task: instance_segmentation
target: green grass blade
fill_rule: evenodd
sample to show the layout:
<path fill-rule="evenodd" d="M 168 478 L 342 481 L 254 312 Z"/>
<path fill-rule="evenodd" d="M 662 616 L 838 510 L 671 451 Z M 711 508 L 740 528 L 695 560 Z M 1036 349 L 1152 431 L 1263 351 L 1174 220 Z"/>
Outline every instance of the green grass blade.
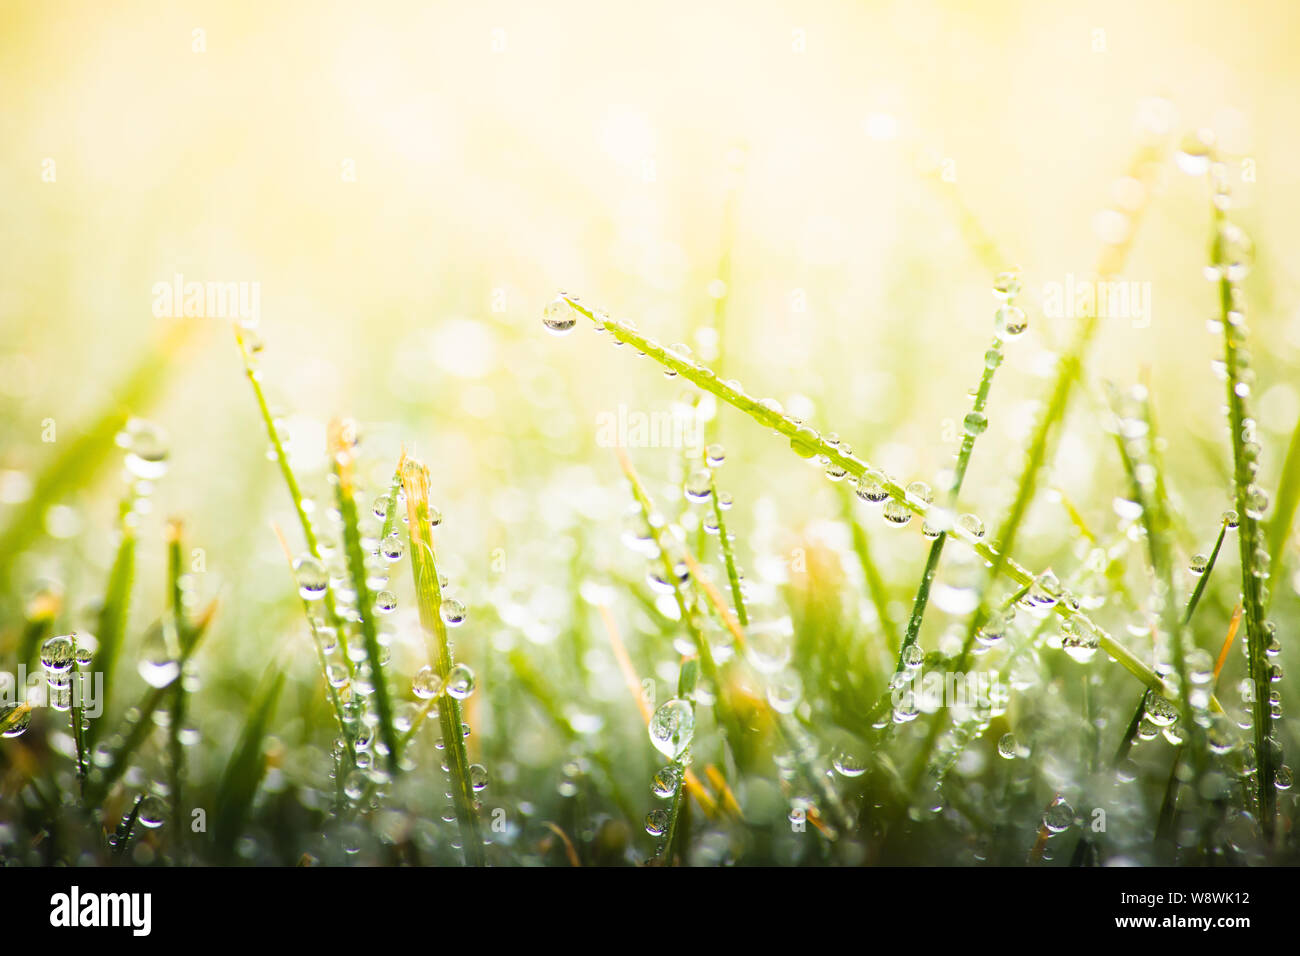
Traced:
<path fill-rule="evenodd" d="M 136 706 L 138 714 L 134 722 L 130 724 L 124 740 L 114 752 L 108 765 L 101 773 L 92 775 L 87 792 L 87 805 L 98 805 L 111 788 L 126 772 L 135 753 L 154 729 L 152 718 L 155 711 L 167 701 L 172 690 L 172 683 L 161 687 L 151 687 Z M 182 673 L 190 658 L 197 652 L 215 614 L 216 606 L 213 602 L 193 625 L 191 639 L 187 648 L 181 653 L 178 663 Z M 161 620 L 152 625 L 154 630 L 161 630 L 164 625 Z"/>
<path fill-rule="evenodd" d="M 1249 677 L 1253 687 L 1252 709 L 1256 766 L 1255 795 L 1261 828 L 1269 840 L 1274 834 L 1277 797 L 1275 777 L 1279 761 L 1274 756 L 1273 715 L 1269 701 L 1271 667 L 1266 651 L 1270 639 L 1266 626 L 1264 600 L 1261 592 L 1268 559 L 1267 542 L 1261 523 L 1262 508 L 1257 504 L 1257 456 L 1246 449 L 1253 436 L 1246 434 L 1247 420 L 1253 423 L 1247 408 L 1248 388 L 1242 388 L 1243 370 L 1248 363 L 1243 308 L 1235 281 L 1230 275 L 1228 244 L 1231 226 L 1220 203 L 1212 203 L 1213 231 L 1211 262 L 1219 276 L 1217 284 L 1220 321 L 1223 326 L 1228 418 L 1231 437 L 1234 500 L 1239 518 L 1238 536 Z M 1213 182 L 1217 194 L 1227 189 L 1223 182 Z M 1218 164 L 1211 164 L 1212 175 Z"/>
<path fill-rule="evenodd" d="M 879 568 L 871 554 L 870 541 L 863 524 L 853 512 L 852 504 L 857 496 L 841 482 L 842 517 L 850 529 L 853 550 L 863 572 L 869 596 L 876 611 L 886 643 L 892 656 L 897 657 L 901 648 L 901 637 L 897 623 L 893 620 L 889 607 L 889 592 Z"/>
<path fill-rule="evenodd" d="M 61 450 L 46 466 L 34 483 L 32 494 L 0 535 L 0 584 L 8 583 L 14 561 L 43 531 L 46 511 L 65 497 L 87 486 L 110 459 L 116 449 L 116 438 L 132 414 L 146 407 L 159 391 L 182 346 L 191 334 L 190 327 L 182 326 L 166 336 L 137 365 L 118 389 L 113 400 L 96 419 L 76 432 L 70 441 L 56 443 Z"/>
<path fill-rule="evenodd" d="M 336 503 L 341 517 L 343 551 L 355 593 L 360 629 L 370 668 L 380 737 L 388 751 L 387 762 L 391 773 L 397 774 L 400 764 L 400 740 L 394 727 L 392 702 L 386 676 L 381 662 L 382 656 L 376 627 L 374 606 L 375 596 L 368 586 L 364 552 L 361 542 L 358 511 L 355 499 L 352 444 L 347 434 L 348 427 L 339 421 L 331 425 L 330 456 L 335 482 Z"/>
<path fill-rule="evenodd" d="M 98 740 L 115 686 L 115 675 L 118 659 L 124 645 L 135 573 L 136 545 L 135 529 L 124 515 L 119 524 L 120 541 L 109 575 L 104 598 L 98 614 L 96 635 L 99 643 L 95 658 L 95 669 L 103 675 L 103 687 L 101 701 L 101 719 L 91 722 L 88 731 L 88 744 L 93 745 Z"/>
<path fill-rule="evenodd" d="M 319 541 L 309 516 L 305 500 L 296 476 L 292 468 L 261 384 L 261 374 L 251 355 L 242 330 L 236 324 L 235 335 L 245 373 L 255 398 L 260 416 L 278 467 L 287 489 L 301 528 L 308 553 L 318 561 L 321 557 Z M 337 612 L 332 591 L 328 587 L 323 597 L 323 602 L 327 623 L 336 629 L 342 652 L 342 658 L 351 675 L 353 671 L 353 663 L 348 652 L 346 631 Z"/>
<path fill-rule="evenodd" d="M 1268 544 L 1270 579 L 1275 582 L 1279 580 L 1287 543 L 1290 537 L 1297 509 L 1300 504 L 1300 421 L 1298 421 L 1287 450 L 1277 491 L 1274 497 L 1274 513 L 1268 524 Z"/>
<path fill-rule="evenodd" d="M 759 424 L 786 437 L 801 457 L 822 456 L 858 481 L 866 475 L 879 484 L 888 496 L 922 519 L 930 514 L 930 506 L 855 455 L 842 453 L 840 449 L 800 422 L 749 395 L 736 383 L 719 381 L 712 370 L 661 345 L 656 341 L 643 335 L 628 322 L 611 318 L 587 308 L 571 297 L 566 297 L 572 308 L 594 322 L 615 338 L 745 414 Z M 1097 634 L 1100 649 L 1146 685 L 1165 695 L 1173 692 L 1148 665 L 1081 611 L 1062 600 L 1053 609 L 1061 617 L 1077 621 Z M 1037 576 L 1013 558 L 968 529 L 957 526 L 950 531 L 989 563 L 999 562 L 1007 575 L 1018 585 L 1031 584 Z"/>
<path fill-rule="evenodd" d="M 433 541 L 429 501 L 430 479 L 428 468 L 416 460 L 408 459 L 403 466 L 403 484 L 408 515 L 409 546 L 420 620 L 425 634 L 430 663 L 441 679 L 445 691 L 438 704 L 438 714 L 449 768 L 451 789 L 466 865 L 485 866 L 486 860 L 470 774 L 468 754 L 462 729 L 463 717 L 461 701 L 445 693 L 447 679 L 454 665 L 446 625 L 441 613 L 443 598 Z"/>
<path fill-rule="evenodd" d="M 216 799 L 213 838 L 216 851 L 228 860 L 233 856 L 236 842 L 242 833 L 255 797 L 266 771 L 266 761 L 262 749 L 285 678 L 285 672 L 280 662 L 272 664 L 263 680 L 260 692 L 255 698 L 220 782 Z"/>
<path fill-rule="evenodd" d="M 749 621 L 735 559 L 733 542 L 727 528 L 723 507 L 721 505 L 714 471 L 709 469 L 710 495 L 714 517 L 718 527 L 718 535 L 734 606 L 739 623 L 743 627 L 748 627 Z"/>

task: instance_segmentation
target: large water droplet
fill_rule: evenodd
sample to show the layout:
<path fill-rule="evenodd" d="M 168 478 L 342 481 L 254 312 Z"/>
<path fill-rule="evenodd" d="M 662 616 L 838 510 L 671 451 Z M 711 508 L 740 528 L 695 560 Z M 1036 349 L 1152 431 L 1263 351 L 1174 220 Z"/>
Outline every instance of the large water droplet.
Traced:
<path fill-rule="evenodd" d="M 324 564 L 318 559 L 309 554 L 303 554 L 294 561 L 293 568 L 299 587 L 300 596 L 307 600 L 316 600 L 322 598 L 328 586 L 329 576 Z"/>
<path fill-rule="evenodd" d="M 464 700 L 471 696 L 476 686 L 476 679 L 473 670 L 463 663 L 456 663 L 449 672 L 445 684 L 445 691 L 447 695 L 457 700 Z"/>
<path fill-rule="evenodd" d="M 578 314 L 566 298 L 562 294 L 551 301 L 544 309 L 543 322 L 546 329 L 554 335 L 565 335 L 572 331 L 576 324 Z"/>
<path fill-rule="evenodd" d="M 694 717 L 692 705 L 687 701 L 679 699 L 671 699 L 658 708 L 651 719 L 648 730 L 651 741 L 657 750 L 669 759 L 674 761 L 680 759 L 692 742 L 694 731 Z"/>

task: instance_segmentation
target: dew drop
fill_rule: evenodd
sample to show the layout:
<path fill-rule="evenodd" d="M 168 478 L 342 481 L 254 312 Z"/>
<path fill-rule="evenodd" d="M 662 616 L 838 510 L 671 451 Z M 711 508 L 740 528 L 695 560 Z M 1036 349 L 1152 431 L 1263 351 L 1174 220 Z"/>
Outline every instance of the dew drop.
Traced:
<path fill-rule="evenodd" d="M 972 437 L 981 435 L 987 430 L 988 424 L 988 418 L 983 412 L 973 411 L 966 415 L 963 421 L 963 427 L 966 433 Z"/>
<path fill-rule="evenodd" d="M 1067 803 L 1057 802 L 1048 808 L 1043 817 L 1043 826 L 1052 833 L 1061 833 L 1071 826 L 1074 814 L 1073 810 Z"/>
<path fill-rule="evenodd" d="M 645 818 L 645 828 L 647 833 L 653 836 L 661 836 L 667 831 L 670 821 L 669 814 L 664 809 L 657 809 L 649 812 Z"/>
<path fill-rule="evenodd" d="M 558 336 L 570 333 L 575 327 L 578 313 L 563 295 L 559 295 L 545 306 L 543 317 L 544 326 L 550 333 Z"/>
<path fill-rule="evenodd" d="M 677 767 L 673 765 L 667 765 L 658 770 L 652 780 L 652 794 L 661 799 L 669 799 L 673 797 L 680 783 L 681 775 Z"/>
<path fill-rule="evenodd" d="M 16 704 L 0 704 L 0 726 L 5 727 L 2 733 L 5 738 L 13 738 L 21 735 L 30 727 L 31 717 L 31 709 L 25 704 Z"/>
<path fill-rule="evenodd" d="M 452 627 L 460 626 L 466 620 L 466 609 L 462 603 L 452 598 L 444 598 L 440 606 L 440 615 L 445 624 Z"/>
<path fill-rule="evenodd" d="M 165 805 L 161 798 L 155 795 L 148 795 L 141 801 L 137 818 L 139 824 L 150 829 L 156 829 L 162 826 L 165 818 Z"/>
<path fill-rule="evenodd" d="M 117 436 L 117 443 L 126 450 L 125 463 L 130 474 L 137 478 L 150 481 L 159 479 L 166 473 L 168 453 L 166 433 L 158 426 L 143 419 L 134 418 L 128 421 L 122 433 Z"/>
<path fill-rule="evenodd" d="M 807 459 L 817 454 L 820 437 L 816 430 L 806 424 L 802 424 L 797 427 L 795 435 L 791 439 L 791 448 L 801 457 Z"/>
<path fill-rule="evenodd" d="M 696 503 L 707 502 L 710 497 L 712 489 L 712 481 L 710 473 L 705 470 L 698 470 L 691 474 L 684 485 L 684 495 L 687 500 Z"/>
<path fill-rule="evenodd" d="M 693 738 L 695 724 L 692 704 L 687 701 L 679 699 L 671 699 L 658 708 L 651 719 L 648 730 L 651 741 L 657 750 L 670 760 L 679 760 L 689 747 Z"/>
<path fill-rule="evenodd" d="M 69 671 L 75 662 L 76 650 L 74 640 L 69 636 L 57 636 L 49 639 L 41 647 L 41 664 L 52 675 L 61 675 Z"/>
<path fill-rule="evenodd" d="M 474 672 L 466 665 L 462 663 L 456 663 L 449 672 L 445 684 L 445 691 L 447 695 L 457 700 L 465 700 L 473 694 L 476 683 Z"/>
<path fill-rule="evenodd" d="M 998 309 L 995 315 L 995 329 L 1000 336 L 1013 337 L 1021 335 L 1027 328 L 1028 320 L 1024 311 L 1015 305 L 1005 305 Z"/>
<path fill-rule="evenodd" d="M 309 554 L 303 554 L 294 561 L 293 568 L 299 587 L 300 596 L 307 600 L 316 600 L 322 598 L 328 586 L 329 578 L 328 571 L 320 560 Z"/>
<path fill-rule="evenodd" d="M 425 665 L 418 671 L 413 679 L 413 691 L 416 697 L 427 700 L 437 697 L 442 689 L 442 681 L 438 674 L 431 665 Z"/>

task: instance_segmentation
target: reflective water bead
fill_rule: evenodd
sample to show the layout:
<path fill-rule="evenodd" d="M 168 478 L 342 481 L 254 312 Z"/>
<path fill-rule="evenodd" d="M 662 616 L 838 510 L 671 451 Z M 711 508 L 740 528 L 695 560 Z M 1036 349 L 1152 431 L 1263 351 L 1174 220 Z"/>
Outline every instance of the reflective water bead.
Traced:
<path fill-rule="evenodd" d="M 418 671 L 413 679 L 413 691 L 416 697 L 427 700 L 437 697 L 442 689 L 442 680 L 434 668 L 429 665 L 425 665 Z"/>
<path fill-rule="evenodd" d="M 445 624 L 454 627 L 462 625 L 466 618 L 466 609 L 462 603 L 452 598 L 444 598 L 440 606 L 440 615 Z"/>
<path fill-rule="evenodd" d="M 658 751 L 671 760 L 679 760 L 692 743 L 695 725 L 693 707 L 687 700 L 671 699 L 663 704 L 655 712 L 647 729 L 652 743 Z"/>
<path fill-rule="evenodd" d="M 555 335 L 565 335 L 572 331 L 576 324 L 578 313 L 563 295 L 559 295 L 545 306 L 543 317 L 544 326 L 551 333 Z"/>
<path fill-rule="evenodd" d="M 56 675 L 65 673 L 70 670 L 75 661 L 76 650 L 73 638 L 69 636 L 57 636 L 49 639 L 42 646 L 40 655 L 42 666 L 52 674 Z"/>
<path fill-rule="evenodd" d="M 1150 693 L 1147 697 L 1145 712 L 1145 718 L 1158 728 L 1164 728 L 1172 725 L 1178 717 L 1178 711 L 1173 703 L 1163 696 L 1155 693 Z"/>
<path fill-rule="evenodd" d="M 303 554 L 294 561 L 293 568 L 299 587 L 300 596 L 307 600 L 317 600 L 323 596 L 328 586 L 329 580 L 329 575 L 324 565 L 320 560 L 309 554 Z"/>
<path fill-rule="evenodd" d="M 983 412 L 973 411 L 966 415 L 963 421 L 963 427 L 965 432 L 971 436 L 978 436 L 984 433 L 988 426 L 988 418 Z"/>
<path fill-rule="evenodd" d="M 396 531 L 384 538 L 381 548 L 382 555 L 388 562 L 396 562 L 402 558 L 404 551 L 404 544 L 400 536 Z"/>
<path fill-rule="evenodd" d="M 648 813 L 645 818 L 645 828 L 647 833 L 653 836 L 661 836 L 667 831 L 670 821 L 669 814 L 664 809 L 656 809 Z"/>
<path fill-rule="evenodd" d="M 710 473 L 705 470 L 699 470 L 694 472 L 689 476 L 684 485 L 684 495 L 688 501 L 699 503 L 707 501 L 711 495 L 712 487 L 712 479 Z"/>
<path fill-rule="evenodd" d="M 994 295 L 1003 300 L 1009 300 L 1018 295 L 1021 289 L 1021 280 L 1019 274 L 1014 271 L 1004 271 L 995 277 L 993 288 Z"/>
<path fill-rule="evenodd" d="M 982 538 L 985 533 L 985 526 L 983 521 L 976 515 L 972 513 L 963 513 L 957 518 L 956 525 L 959 529 L 977 538 Z"/>
<path fill-rule="evenodd" d="M 134 477 L 149 481 L 158 479 L 166 473 L 168 452 L 166 434 L 159 426 L 142 419 L 135 418 L 128 421 L 123 431 L 117 438 L 118 444 L 126 450 L 125 462 L 127 469 Z"/>
<path fill-rule="evenodd" d="M 817 454 L 820 437 L 816 430 L 806 424 L 802 424 L 797 427 L 795 434 L 791 439 L 791 447 L 801 458 L 810 458 Z"/>
<path fill-rule="evenodd" d="M 1085 624 L 1079 619 L 1070 618 L 1063 621 L 1061 625 L 1061 645 L 1068 655 L 1080 663 L 1086 663 L 1093 659 L 1100 645 L 1099 637 L 1090 625 Z"/>
<path fill-rule="evenodd" d="M 137 822 L 144 827 L 151 829 L 156 829 L 162 826 L 165 818 L 166 806 L 162 799 L 155 795 L 148 795 L 141 800 L 137 816 Z"/>
<path fill-rule="evenodd" d="M 674 795 L 682 777 L 677 767 L 673 765 L 666 765 L 656 772 L 652 780 L 652 792 L 654 796 L 663 799 L 669 799 Z"/>
<path fill-rule="evenodd" d="M 884 503 L 883 516 L 886 521 L 897 526 L 906 525 L 911 519 L 913 512 L 904 504 L 895 498 L 891 498 Z"/>
<path fill-rule="evenodd" d="M 866 765 L 860 756 L 851 751 L 841 750 L 836 752 L 832 760 L 832 765 L 835 771 L 845 778 L 853 779 L 862 776 L 866 771 Z"/>
<path fill-rule="evenodd" d="M 725 451 L 723 445 L 714 443 L 707 446 L 706 451 L 706 462 L 709 466 L 714 468 L 722 466 L 725 461 Z"/>
<path fill-rule="evenodd" d="M 375 596 L 374 608 L 376 612 L 383 614 L 388 614 L 393 612 L 397 605 L 397 599 L 393 592 L 387 590 L 383 590 L 378 592 Z"/>
<path fill-rule="evenodd" d="M 995 328 L 1000 335 L 1011 337 L 1020 336 L 1026 329 L 1029 322 L 1024 311 L 1015 305 L 1005 305 L 997 310 L 995 317 Z"/>
<path fill-rule="evenodd" d="M 445 684 L 445 691 L 447 695 L 457 700 L 464 700 L 471 696 L 476 686 L 476 679 L 473 670 L 463 663 L 456 663 L 449 672 Z"/>
<path fill-rule="evenodd" d="M 885 501 L 889 496 L 888 492 L 878 478 L 872 473 L 865 473 L 858 479 L 856 490 L 858 497 L 871 503 L 879 503 Z"/>
<path fill-rule="evenodd" d="M 31 708 L 24 703 L 16 704 L 0 704 L 0 725 L 3 729 L 2 736 L 12 738 L 22 735 L 28 728 L 31 722 Z"/>
<path fill-rule="evenodd" d="M 469 780 L 471 788 L 474 792 L 482 792 L 488 785 L 489 779 L 487 770 L 482 764 L 470 764 L 469 771 Z"/>
<path fill-rule="evenodd" d="M 1049 807 L 1043 816 L 1043 825 L 1049 832 L 1056 833 L 1062 832 L 1071 826 L 1074 814 L 1073 810 L 1066 802 L 1056 802 Z"/>

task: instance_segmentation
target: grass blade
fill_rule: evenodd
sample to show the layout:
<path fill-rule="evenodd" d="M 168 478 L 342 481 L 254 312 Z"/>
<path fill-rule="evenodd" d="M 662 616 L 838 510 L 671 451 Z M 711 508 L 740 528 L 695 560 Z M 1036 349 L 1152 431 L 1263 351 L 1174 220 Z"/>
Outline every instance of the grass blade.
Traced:
<path fill-rule="evenodd" d="M 391 774 L 399 771 L 400 743 L 393 723 L 393 707 L 385 673 L 375 620 L 375 597 L 368 585 L 364 551 L 361 543 L 359 517 L 355 496 L 353 445 L 354 431 L 349 423 L 335 421 L 331 426 L 329 439 L 330 457 L 335 483 L 336 502 L 341 518 L 344 554 L 355 593 L 358 622 L 369 665 L 380 735 L 387 751 L 387 761 Z"/>
<path fill-rule="evenodd" d="M 1279 581 L 1285 550 L 1291 533 L 1297 508 L 1300 504 L 1300 421 L 1298 421 L 1287 450 L 1277 491 L 1274 497 L 1274 513 L 1268 524 L 1268 540 L 1270 580 Z"/>
<path fill-rule="evenodd" d="M 802 423 L 747 394 L 737 383 L 719 381 L 712 370 L 678 354 L 643 335 L 627 322 L 590 310 L 570 296 L 565 299 L 575 311 L 596 323 L 615 338 L 742 412 L 759 424 L 786 437 L 801 457 L 821 456 L 859 481 L 865 476 L 880 486 L 884 493 L 912 513 L 924 519 L 930 512 L 930 506 L 854 454 L 847 454 Z M 1063 601 L 1055 605 L 1053 612 L 1097 633 L 1100 649 L 1147 686 L 1165 695 L 1173 691 L 1149 666 L 1080 610 Z M 950 532 L 988 562 L 999 562 L 1005 573 L 1018 585 L 1029 585 L 1038 577 L 1011 557 L 968 529 L 956 525 Z"/>
<path fill-rule="evenodd" d="M 461 836 L 462 848 L 467 865 L 482 866 L 487 862 L 480 832 L 465 740 L 461 700 L 445 692 L 454 665 L 446 624 L 442 616 L 443 596 L 436 562 L 429 503 L 430 480 L 428 468 L 417 460 L 408 459 L 403 466 L 402 481 L 406 499 L 410 550 L 420 620 L 425 633 L 430 663 L 439 676 L 444 691 L 437 708 L 449 769 L 451 790 Z"/>
<path fill-rule="evenodd" d="M 271 665 L 262 682 L 262 687 L 251 706 L 218 788 L 213 834 L 216 850 L 228 860 L 233 857 L 237 840 L 242 833 L 251 807 L 266 770 L 266 759 L 261 749 L 286 677 L 280 662 Z"/>

